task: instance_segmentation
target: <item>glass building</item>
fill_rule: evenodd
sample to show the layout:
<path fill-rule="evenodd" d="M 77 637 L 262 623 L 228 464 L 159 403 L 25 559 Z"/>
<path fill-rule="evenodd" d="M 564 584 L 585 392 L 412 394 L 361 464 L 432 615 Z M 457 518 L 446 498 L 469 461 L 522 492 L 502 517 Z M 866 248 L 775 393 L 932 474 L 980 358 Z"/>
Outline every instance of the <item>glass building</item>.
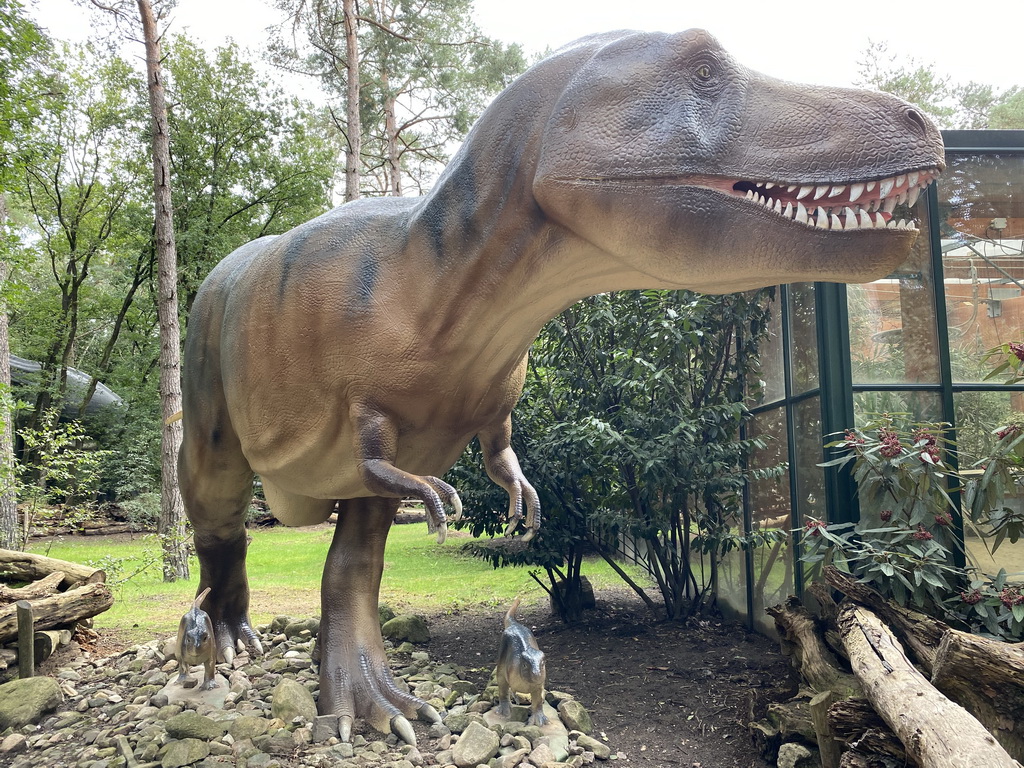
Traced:
<path fill-rule="evenodd" d="M 868 421 L 871 413 L 906 413 L 910 421 L 942 421 L 952 424 L 963 468 L 989 447 L 993 429 L 1005 423 L 1012 412 L 1024 412 L 1024 384 L 1006 385 L 985 378 L 991 367 L 982 360 L 984 352 L 1002 343 L 1024 341 L 1024 131 L 944 131 L 947 170 L 915 205 L 921 233 L 909 258 L 894 274 L 867 285 L 793 284 L 779 288 L 771 333 L 762 355 L 762 382 L 747 435 L 765 437 L 767 448 L 752 459 L 752 467 L 786 466 L 782 477 L 753 481 L 747 492 L 744 514 L 747 531 L 798 529 L 811 517 L 835 522 L 856 521 L 858 512 L 855 489 L 847 472 L 821 466 L 828 436 Z M 786 541 L 733 555 L 722 571 L 722 607 L 765 632 L 774 628 L 764 609 L 803 591 L 804 580 L 797 543 L 791 535 Z M 967 538 L 967 549 L 985 571 L 1024 572 L 1024 542 L 1002 544 L 994 560 L 983 547 Z"/>

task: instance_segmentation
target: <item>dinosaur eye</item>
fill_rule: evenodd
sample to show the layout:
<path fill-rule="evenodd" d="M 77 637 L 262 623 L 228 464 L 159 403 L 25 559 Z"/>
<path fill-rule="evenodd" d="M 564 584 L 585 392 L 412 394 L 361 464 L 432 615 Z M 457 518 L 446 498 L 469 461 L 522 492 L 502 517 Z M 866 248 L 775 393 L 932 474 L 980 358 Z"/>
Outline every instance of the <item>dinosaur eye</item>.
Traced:
<path fill-rule="evenodd" d="M 696 74 L 698 78 L 704 81 L 710 80 L 712 75 L 712 71 L 710 66 L 706 64 L 700 64 L 696 69 Z"/>

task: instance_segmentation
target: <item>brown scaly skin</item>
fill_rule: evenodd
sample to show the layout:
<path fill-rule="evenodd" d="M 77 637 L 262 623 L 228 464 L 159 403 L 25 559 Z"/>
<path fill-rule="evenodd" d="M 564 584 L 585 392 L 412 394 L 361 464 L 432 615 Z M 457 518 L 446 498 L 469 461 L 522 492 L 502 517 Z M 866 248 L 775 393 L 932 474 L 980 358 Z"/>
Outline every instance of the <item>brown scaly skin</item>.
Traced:
<path fill-rule="evenodd" d="M 908 255 L 916 230 L 842 227 L 885 224 L 897 195 L 913 197 L 944 165 L 939 132 L 907 104 L 883 94 L 785 84 L 741 67 L 704 31 L 673 35 L 620 32 L 584 38 L 537 65 L 499 96 L 479 121 L 430 194 L 418 199 L 374 199 L 347 204 L 277 237 L 256 240 L 227 257 L 212 271 L 192 307 L 185 353 L 184 439 L 178 468 L 202 571 L 199 589 L 213 588 L 208 605 L 222 654 L 259 641 L 249 622 L 243 522 L 256 472 L 276 516 L 290 526 L 322 522 L 340 499 L 340 520 L 324 573 L 320 711 L 340 714 L 346 730 L 355 716 L 412 741 L 408 717 L 437 718 L 432 709 L 394 689 L 387 667 L 375 612 L 386 534 L 399 497 L 420 497 L 444 534 L 444 504 L 461 509 L 454 489 L 439 480 L 475 435 L 481 442 L 489 475 L 510 494 L 510 529 L 524 520 L 528 536 L 541 524 L 537 498 L 509 445 L 511 410 L 522 388 L 527 349 L 544 322 L 581 297 L 608 290 L 672 287 L 722 293 L 793 281 L 865 282 L 886 275 Z"/>

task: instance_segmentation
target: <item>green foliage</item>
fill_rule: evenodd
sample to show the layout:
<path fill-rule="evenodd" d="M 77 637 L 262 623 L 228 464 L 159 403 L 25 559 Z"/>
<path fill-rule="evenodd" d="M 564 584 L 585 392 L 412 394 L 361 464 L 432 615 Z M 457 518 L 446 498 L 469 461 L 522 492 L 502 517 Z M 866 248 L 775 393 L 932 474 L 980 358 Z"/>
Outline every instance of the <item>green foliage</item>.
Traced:
<path fill-rule="evenodd" d="M 768 291 L 715 297 L 686 292 L 636 291 L 593 296 L 574 305 L 548 324 L 532 348 L 523 399 L 514 412 L 514 445 L 526 474 L 537 488 L 546 517 L 540 534 L 525 547 L 512 551 L 490 548 L 486 554 L 496 563 L 538 565 L 549 571 L 549 580 L 572 579 L 582 546 L 590 546 L 609 558 L 626 539 L 647 557 L 668 616 L 679 619 L 714 602 L 718 562 L 731 548 L 752 544 L 735 535 L 744 480 L 743 460 L 755 443 L 737 437 L 745 412 L 741 403 L 745 376 L 751 369 L 768 319 Z M 471 451 L 452 473 L 470 512 L 467 519 L 475 534 L 497 533 L 507 501 L 502 491 L 489 487 Z"/>
<path fill-rule="evenodd" d="M 964 84 L 954 82 L 950 76 L 939 74 L 932 63 L 924 63 L 911 59 L 901 63 L 896 54 L 890 53 L 886 44 L 869 41 L 860 61 L 860 85 L 891 93 L 919 107 L 942 128 L 981 129 L 1024 128 L 1024 93 L 1017 85 L 1000 93 L 991 86 L 977 83 L 972 81 Z"/>
<path fill-rule="evenodd" d="M 851 466 L 858 490 L 861 517 L 859 523 L 831 524 L 809 519 L 801 533 L 804 562 L 813 565 L 830 561 L 900 604 L 912 603 L 929 614 L 1010 640 L 1024 639 L 1024 596 L 1019 599 L 1021 586 L 1009 584 L 1005 571 L 992 578 L 979 573 L 977 567 L 958 567 L 956 553 L 963 553 L 962 535 L 955 524 L 960 515 L 949 488 L 963 485 L 964 524 L 994 551 L 1005 540 L 1016 543 L 1024 532 L 1024 513 L 1005 503 L 1007 496 L 1020 495 L 1024 478 L 1024 430 L 1019 423 L 997 429 L 995 450 L 977 464 L 985 468 L 981 473 L 955 471 L 955 448 L 945 436 L 949 424 L 917 423 L 902 427 L 894 415 L 884 414 L 859 429 L 848 430 L 841 439 L 827 444 L 842 454 L 821 466 Z"/>
<path fill-rule="evenodd" d="M 33 522 L 45 522 L 52 525 L 75 525 L 92 513 L 100 481 L 100 468 L 106 452 L 94 448 L 89 442 L 83 427 L 75 422 L 58 424 L 56 412 L 47 412 L 38 427 L 21 429 L 18 434 L 35 460 L 30 464 L 19 464 L 17 468 L 17 495 L 22 503 L 23 525 L 21 546 L 26 544 Z"/>

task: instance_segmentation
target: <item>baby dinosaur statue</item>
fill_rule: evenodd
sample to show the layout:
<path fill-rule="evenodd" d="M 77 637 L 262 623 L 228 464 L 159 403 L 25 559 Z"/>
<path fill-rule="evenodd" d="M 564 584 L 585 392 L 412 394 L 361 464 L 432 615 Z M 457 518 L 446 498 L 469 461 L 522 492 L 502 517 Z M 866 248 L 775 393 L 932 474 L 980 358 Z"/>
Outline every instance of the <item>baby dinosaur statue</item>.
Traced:
<path fill-rule="evenodd" d="M 911 106 L 887 94 L 789 84 L 741 67 L 706 31 L 673 34 L 621 31 L 582 38 L 531 68 L 490 104 L 429 194 L 418 198 L 363 199 L 342 206 L 279 236 L 259 238 L 228 255 L 208 276 L 192 307 L 185 350 L 180 482 L 201 568 L 200 591 L 213 587 L 207 603 L 222 657 L 244 644 L 263 650 L 250 622 L 244 523 L 256 472 L 275 516 L 289 526 L 324 522 L 337 505 L 338 521 L 322 577 L 320 713 L 338 715 L 342 738 L 349 739 L 354 717 L 415 742 L 409 718 L 439 719 L 432 707 L 395 687 L 379 630 L 377 605 L 387 534 L 401 497 L 418 497 L 445 537 L 445 504 L 461 509 L 456 490 L 440 479 L 474 436 L 479 438 L 488 474 L 510 496 L 510 530 L 524 522 L 528 537 L 541 525 L 538 499 L 510 446 L 511 412 L 523 385 L 527 351 L 544 323 L 581 297 L 611 290 L 657 288 L 729 292 L 793 281 L 862 282 L 885 276 L 905 258 L 918 234 L 904 209 L 944 167 L 942 140 L 933 125 Z"/>
<path fill-rule="evenodd" d="M 180 618 L 176 644 L 176 654 L 179 664 L 179 674 L 176 681 L 179 685 L 190 687 L 196 684 L 189 677 L 190 667 L 199 664 L 204 665 L 205 675 L 200 690 L 209 690 L 217 687 L 215 676 L 215 668 L 217 656 L 214 631 L 211 619 L 200 607 L 210 590 L 208 586 L 195 599 L 191 608 Z"/>
<path fill-rule="evenodd" d="M 546 724 L 547 718 L 543 711 L 546 676 L 546 665 L 544 653 L 540 649 L 531 630 L 514 617 L 521 599 L 516 598 L 505 617 L 496 668 L 496 678 L 499 702 L 498 713 L 507 719 L 511 714 L 511 693 L 529 693 L 531 697 L 531 713 L 526 724 L 541 726 Z"/>

